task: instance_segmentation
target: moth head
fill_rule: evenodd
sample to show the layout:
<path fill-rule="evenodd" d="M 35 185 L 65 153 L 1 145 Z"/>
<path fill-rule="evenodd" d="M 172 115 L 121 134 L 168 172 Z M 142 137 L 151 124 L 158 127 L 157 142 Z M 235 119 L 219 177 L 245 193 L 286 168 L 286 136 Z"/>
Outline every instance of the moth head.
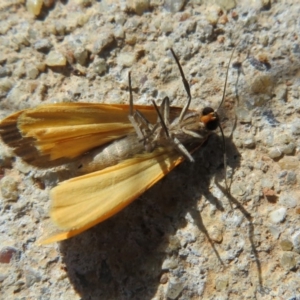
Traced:
<path fill-rule="evenodd" d="M 219 126 L 219 117 L 217 113 L 210 107 L 205 107 L 202 112 L 202 116 L 200 117 L 200 121 L 205 124 L 206 129 L 211 130 L 211 131 L 216 130 Z"/>

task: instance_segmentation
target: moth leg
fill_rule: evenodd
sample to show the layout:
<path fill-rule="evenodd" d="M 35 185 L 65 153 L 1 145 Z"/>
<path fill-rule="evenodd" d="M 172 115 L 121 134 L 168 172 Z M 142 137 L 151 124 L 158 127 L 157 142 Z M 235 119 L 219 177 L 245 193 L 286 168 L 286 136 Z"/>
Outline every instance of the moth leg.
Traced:
<path fill-rule="evenodd" d="M 144 137 L 143 136 L 141 129 L 136 120 L 134 111 L 133 102 L 132 88 L 131 83 L 131 72 L 129 72 L 128 75 L 129 94 L 129 113 L 128 117 L 137 134 L 140 139 Z"/>
<path fill-rule="evenodd" d="M 135 118 L 135 115 L 129 115 L 128 117 L 130 121 L 136 132 L 139 139 L 143 139 L 144 137 L 143 133 L 140 126 L 139 125 Z"/>
<path fill-rule="evenodd" d="M 151 132 L 143 138 L 138 141 L 143 142 L 145 149 L 147 152 L 151 152 L 156 148 L 157 144 L 157 140 L 154 135 L 157 129 L 159 124 L 156 124 Z"/>
<path fill-rule="evenodd" d="M 159 109 L 160 114 L 165 125 L 168 127 L 170 123 L 170 102 L 168 97 L 165 97 L 163 100 L 161 105 Z M 160 118 L 158 114 L 158 123 L 160 120 Z"/>
<path fill-rule="evenodd" d="M 160 124 L 158 123 L 154 124 L 156 125 L 149 124 L 149 132 L 145 133 L 144 132 L 144 136 L 142 140 L 150 139 L 154 134 L 157 130 Z"/>
<path fill-rule="evenodd" d="M 192 137 L 201 139 L 204 137 L 199 134 L 191 130 L 189 130 L 183 127 L 182 130 L 185 134 L 192 136 Z"/>
<path fill-rule="evenodd" d="M 146 128 L 151 130 L 153 126 L 143 114 L 138 110 L 136 110 L 134 114 L 134 116 L 138 117 L 137 118 Z"/>
<path fill-rule="evenodd" d="M 148 151 L 152 151 L 155 147 L 157 144 L 157 139 L 158 141 L 161 137 L 161 133 L 163 129 L 167 138 L 169 135 L 167 127 L 169 124 L 170 107 L 169 102 L 169 98 L 165 97 L 163 100 L 159 110 L 155 102 L 152 99 L 152 102 L 157 112 L 158 118 L 157 117 L 157 122 L 154 126 L 148 122 L 148 128 L 150 131 L 147 135 L 144 132 L 144 138 L 141 140 L 144 141 L 146 150 Z M 144 117 L 142 114 L 141 113 L 141 117 Z M 147 121 L 146 117 L 145 120 L 146 121 Z M 158 127 L 161 126 L 161 128 Z"/>
<path fill-rule="evenodd" d="M 179 152 L 181 152 L 190 162 L 194 162 L 194 159 L 184 145 L 175 137 L 171 136 L 163 118 L 155 102 L 153 101 L 152 101 L 154 106 L 156 110 L 163 130 L 164 130 L 167 140 L 169 140 Z M 166 106 L 168 106 L 167 104 Z"/>
<path fill-rule="evenodd" d="M 160 123 L 166 135 L 166 137 L 169 137 L 170 136 L 169 133 L 167 126 L 162 116 L 160 111 L 157 106 L 154 100 L 152 100 L 152 102 L 157 113 L 158 117 L 158 123 L 156 124 Z"/>
<path fill-rule="evenodd" d="M 190 87 L 188 82 L 185 77 L 183 70 L 180 64 L 179 60 L 176 55 L 173 49 L 171 47 L 170 49 L 178 67 L 180 72 L 183 84 L 188 96 L 188 100 L 186 104 L 185 105 L 182 110 L 179 118 L 179 122 L 182 121 L 190 105 L 191 101 L 191 96 Z"/>
<path fill-rule="evenodd" d="M 146 118 L 142 113 L 137 110 L 134 110 L 133 99 L 132 91 L 131 78 L 131 72 L 128 73 L 129 94 L 129 115 L 128 117 L 138 136 L 139 140 L 144 140 L 152 129 L 152 125 Z"/>
<path fill-rule="evenodd" d="M 132 116 L 129 115 L 129 119 L 133 126 L 138 136 L 139 141 L 144 142 L 145 148 L 148 152 L 149 151 L 148 146 L 145 146 L 150 143 L 150 139 L 152 135 L 155 131 L 158 126 L 158 124 L 152 125 L 147 119 L 140 111 L 136 110 Z"/>
<path fill-rule="evenodd" d="M 173 138 L 171 138 L 171 140 L 176 148 L 177 148 L 177 150 L 183 154 L 190 162 L 194 162 L 194 159 L 184 145 L 175 137 Z"/>
<path fill-rule="evenodd" d="M 134 112 L 133 114 L 133 97 L 132 92 L 131 77 L 131 73 L 129 70 L 128 74 L 128 78 L 129 94 L 129 116 L 133 116 Z"/>

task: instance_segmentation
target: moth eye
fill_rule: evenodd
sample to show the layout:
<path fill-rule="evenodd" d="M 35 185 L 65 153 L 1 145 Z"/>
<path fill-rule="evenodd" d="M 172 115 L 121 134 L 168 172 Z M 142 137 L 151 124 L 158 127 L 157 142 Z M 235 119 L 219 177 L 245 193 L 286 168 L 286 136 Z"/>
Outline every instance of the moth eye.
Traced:
<path fill-rule="evenodd" d="M 205 107 L 202 112 L 202 115 L 205 116 L 214 112 L 214 110 L 210 107 Z"/>

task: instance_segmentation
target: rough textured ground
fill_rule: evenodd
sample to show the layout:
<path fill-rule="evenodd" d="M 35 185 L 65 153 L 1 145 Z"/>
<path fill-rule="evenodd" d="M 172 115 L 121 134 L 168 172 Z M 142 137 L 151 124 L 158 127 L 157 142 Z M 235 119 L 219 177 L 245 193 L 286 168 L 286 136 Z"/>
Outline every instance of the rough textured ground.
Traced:
<path fill-rule="evenodd" d="M 279 299 L 295 299 L 300 296 L 300 199 L 299 179 L 300 115 L 300 62 L 299 21 L 300 5 L 293 1 L 221 1 L 173 1 L 169 0 L 103 1 L 84 0 L 64 1 L 46 1 L 38 16 L 27 10 L 22 0 L 1 0 L 0 7 L 0 94 L 1 119 L 13 112 L 45 103 L 65 102 L 128 103 L 127 74 L 132 71 L 135 103 L 151 105 L 151 98 L 159 102 L 168 94 L 173 106 L 184 106 L 186 96 L 177 67 L 168 48 L 172 46 L 179 58 L 191 87 L 193 97 L 192 108 L 197 109 L 208 105 L 217 108 L 221 101 L 227 67 L 233 47 L 237 45 L 229 71 L 227 94 L 220 112 L 226 137 L 229 180 L 231 184 L 231 195 L 224 195 L 224 182 L 222 141 L 218 130 L 195 156 L 196 163 L 185 162 L 119 214 L 86 232 L 67 241 L 47 246 L 36 246 L 35 241 L 43 234 L 43 223 L 48 219 L 49 191 L 59 181 L 54 171 L 37 170 L 23 163 L 5 146 L 1 146 L 1 164 L 2 170 L 0 208 L 0 299 Z"/>

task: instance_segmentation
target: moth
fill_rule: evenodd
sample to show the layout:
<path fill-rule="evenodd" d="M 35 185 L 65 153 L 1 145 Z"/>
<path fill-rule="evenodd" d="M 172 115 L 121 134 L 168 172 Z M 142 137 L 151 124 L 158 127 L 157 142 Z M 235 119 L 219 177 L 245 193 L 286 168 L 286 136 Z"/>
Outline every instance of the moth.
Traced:
<path fill-rule="evenodd" d="M 165 98 L 159 108 L 153 100 L 153 106 L 134 105 L 132 96 L 131 77 L 129 72 L 129 105 L 117 105 L 82 103 L 61 103 L 44 105 L 31 109 L 20 111 L 9 116 L 0 122 L 0 135 L 4 143 L 13 149 L 15 155 L 20 157 L 26 162 L 38 168 L 47 168 L 67 163 L 70 172 L 80 176 L 64 181 L 50 191 L 51 206 L 50 215 L 55 227 L 46 233 L 47 237 L 42 239 L 40 243 L 45 244 L 64 240 L 76 235 L 111 217 L 128 205 L 167 174 L 174 168 L 186 159 L 193 162 L 192 153 L 202 145 L 213 130 L 219 127 L 224 138 L 217 113 L 211 108 L 204 108 L 202 112 L 190 111 L 189 107 L 192 99 L 189 86 L 177 57 L 172 49 L 170 49 L 179 69 L 184 86 L 188 96 L 188 100 L 183 108 L 170 107 L 169 99 Z M 224 100 L 229 67 L 229 63 L 226 76 L 221 106 Z M 230 62 L 233 55 L 232 51 Z"/>

